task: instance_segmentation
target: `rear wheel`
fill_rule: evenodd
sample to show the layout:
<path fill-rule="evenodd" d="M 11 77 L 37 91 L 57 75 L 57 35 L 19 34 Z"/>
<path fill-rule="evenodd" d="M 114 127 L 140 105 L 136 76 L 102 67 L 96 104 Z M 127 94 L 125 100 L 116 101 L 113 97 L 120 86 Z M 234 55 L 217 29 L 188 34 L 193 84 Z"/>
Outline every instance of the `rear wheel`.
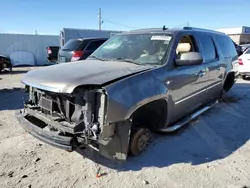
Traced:
<path fill-rule="evenodd" d="M 131 154 L 135 156 L 137 156 L 141 154 L 147 147 L 151 138 L 151 131 L 149 129 L 145 128 L 135 128 L 137 129 L 133 131 L 130 142 L 130 147 L 129 149 Z"/>

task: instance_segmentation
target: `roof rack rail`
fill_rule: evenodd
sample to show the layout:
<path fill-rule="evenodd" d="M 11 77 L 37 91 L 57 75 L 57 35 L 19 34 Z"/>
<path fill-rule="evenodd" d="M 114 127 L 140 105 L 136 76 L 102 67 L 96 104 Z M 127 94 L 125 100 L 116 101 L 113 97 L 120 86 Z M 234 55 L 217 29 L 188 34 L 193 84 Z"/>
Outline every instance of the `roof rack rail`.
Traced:
<path fill-rule="evenodd" d="M 145 28 L 143 29 L 129 30 L 132 31 L 144 31 L 151 30 L 149 31 L 153 30 L 157 30 L 155 31 L 162 30 L 162 28 Z"/>
<path fill-rule="evenodd" d="M 225 33 L 214 30 L 208 29 L 207 29 L 192 27 L 188 27 L 186 26 L 182 28 L 185 30 L 190 30 L 203 31 L 211 32 L 223 34 Z"/>

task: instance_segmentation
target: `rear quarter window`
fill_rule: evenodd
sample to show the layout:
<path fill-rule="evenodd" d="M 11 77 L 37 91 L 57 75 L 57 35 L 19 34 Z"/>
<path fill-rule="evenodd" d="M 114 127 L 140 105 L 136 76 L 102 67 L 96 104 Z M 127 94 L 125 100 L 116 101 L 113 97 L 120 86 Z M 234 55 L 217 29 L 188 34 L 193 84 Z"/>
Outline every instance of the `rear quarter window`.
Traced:
<path fill-rule="evenodd" d="M 62 48 L 64 50 L 74 51 L 75 50 L 81 45 L 82 41 L 80 40 L 79 40 L 72 39 L 68 41 Z"/>
<path fill-rule="evenodd" d="M 215 38 L 225 58 L 226 57 L 233 57 L 237 56 L 237 52 L 235 48 L 235 46 L 233 42 L 230 37 L 222 35 L 218 35 L 216 36 L 215 37 Z"/>

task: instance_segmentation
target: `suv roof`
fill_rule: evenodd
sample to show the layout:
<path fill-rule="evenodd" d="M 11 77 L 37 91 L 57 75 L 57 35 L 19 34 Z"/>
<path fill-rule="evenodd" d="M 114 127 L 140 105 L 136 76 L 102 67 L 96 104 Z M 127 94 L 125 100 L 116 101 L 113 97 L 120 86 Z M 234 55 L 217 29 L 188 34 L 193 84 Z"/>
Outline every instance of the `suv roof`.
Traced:
<path fill-rule="evenodd" d="M 207 32 L 217 34 L 227 35 L 225 33 L 213 30 L 200 28 L 192 27 L 175 28 L 168 28 L 162 27 L 164 28 L 147 28 L 143 29 L 133 30 L 126 32 L 125 32 L 122 34 L 128 33 L 135 34 L 152 33 L 175 33 L 183 31 L 191 30 L 194 31 L 203 32 Z"/>

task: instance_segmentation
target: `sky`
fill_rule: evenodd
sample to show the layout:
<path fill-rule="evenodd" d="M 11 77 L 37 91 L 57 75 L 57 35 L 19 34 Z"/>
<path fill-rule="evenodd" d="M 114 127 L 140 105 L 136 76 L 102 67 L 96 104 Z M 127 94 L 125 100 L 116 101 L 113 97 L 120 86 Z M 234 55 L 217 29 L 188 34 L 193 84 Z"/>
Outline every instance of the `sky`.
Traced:
<path fill-rule="evenodd" d="M 61 28 L 68 28 L 98 29 L 98 9 L 101 8 L 102 14 L 102 30 L 119 30 L 124 31 L 143 28 L 150 28 L 161 27 L 164 25 L 169 28 L 174 27 L 182 27 L 188 25 L 195 27 L 214 29 L 227 28 L 245 26 L 250 26 L 250 0 L 162 0 L 77 0 L 1 0 L 0 5 L 1 9 L 0 14 L 0 33 L 11 33 L 42 34 L 48 34 L 59 35 Z"/>

